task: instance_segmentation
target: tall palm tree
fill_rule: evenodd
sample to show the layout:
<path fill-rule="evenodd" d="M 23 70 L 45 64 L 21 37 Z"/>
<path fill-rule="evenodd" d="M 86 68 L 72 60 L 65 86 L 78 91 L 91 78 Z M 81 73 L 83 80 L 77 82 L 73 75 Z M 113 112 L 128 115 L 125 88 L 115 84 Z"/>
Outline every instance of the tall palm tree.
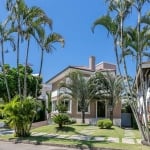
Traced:
<path fill-rule="evenodd" d="M 93 25 L 92 26 L 92 30 L 94 34 L 94 30 L 96 26 L 100 25 L 106 28 L 108 32 L 108 36 L 110 33 L 113 39 L 114 45 L 114 51 L 116 56 L 116 60 L 118 68 L 119 73 L 121 74 L 119 59 L 119 53 L 117 47 L 118 38 L 119 32 L 119 26 L 117 18 L 116 19 L 112 19 L 110 15 L 108 14 L 106 15 L 101 17 L 94 21 Z"/>
<path fill-rule="evenodd" d="M 38 29 L 38 38 L 36 38 L 37 41 L 40 46 L 41 49 L 41 53 L 40 66 L 38 77 L 39 79 L 40 77 L 42 72 L 43 62 L 44 56 L 44 52 L 48 52 L 47 53 L 51 52 L 55 49 L 54 45 L 56 44 L 54 43 L 59 43 L 63 46 L 61 47 L 64 47 L 64 44 L 65 42 L 63 38 L 60 34 L 56 33 L 54 33 L 54 32 L 48 35 L 46 35 L 45 31 L 40 29 L 39 31 Z M 37 79 L 36 89 L 36 93 L 35 96 L 37 100 L 38 81 Z"/>
<path fill-rule="evenodd" d="M 137 61 L 139 56 L 138 54 L 139 52 L 138 53 L 137 37 L 138 39 L 137 29 L 135 28 L 129 27 L 125 29 L 124 34 L 125 34 L 124 38 L 125 48 L 124 53 L 121 57 L 131 56 L 136 59 L 136 71 L 138 70 L 139 62 Z M 146 57 L 149 58 L 150 56 L 150 52 L 149 54 L 148 48 L 150 45 L 150 40 L 149 42 L 150 37 L 149 28 L 147 27 L 145 27 L 141 30 L 140 35 L 140 36 L 142 40 L 140 42 L 141 47 L 142 51 L 141 52 L 142 60 L 144 60 L 142 59 Z"/>
<path fill-rule="evenodd" d="M 30 8 L 27 8 L 26 13 L 24 13 L 25 22 L 26 28 L 24 31 L 24 36 L 25 40 L 27 40 L 26 58 L 25 63 L 25 69 L 24 86 L 24 90 L 23 94 L 25 98 L 26 97 L 27 89 L 27 81 L 26 83 L 27 75 L 27 70 L 28 60 L 29 50 L 31 35 L 36 41 L 37 37 L 37 36 L 39 32 L 39 30 L 42 30 L 43 29 L 43 25 L 46 25 L 47 24 L 51 29 L 52 25 L 52 20 L 49 18 L 47 16 L 43 10 L 37 7 L 34 6 Z"/>
<path fill-rule="evenodd" d="M 133 4 L 135 6 L 136 1 L 137 3 L 137 9 L 141 10 L 141 6 L 143 6 L 146 1 L 144 0 L 135 1 L 133 0 L 106 0 L 107 4 L 108 2 L 109 9 L 109 13 L 112 12 L 113 12 L 113 17 L 115 14 L 115 19 L 116 21 L 119 25 L 119 31 L 117 33 L 117 41 L 119 41 L 118 50 L 121 49 L 122 56 L 123 55 L 124 55 L 126 51 L 125 51 L 127 47 L 124 41 L 124 22 L 132 7 Z M 144 132 L 144 130 L 140 121 L 138 113 L 136 108 L 137 108 L 135 103 L 133 101 L 135 100 L 133 91 L 131 86 L 130 85 L 128 78 L 128 74 L 126 62 L 126 57 L 122 57 L 122 61 L 125 73 L 125 75 L 128 87 L 126 92 L 130 91 L 130 97 L 128 97 L 128 100 L 130 104 L 132 110 L 136 119 L 139 129 L 144 140 L 147 140 L 148 138 Z M 138 43 L 140 43 L 139 41 L 143 40 L 139 38 L 140 36 L 139 31 L 141 30 L 138 30 Z M 140 58 L 138 57 L 138 61 L 141 62 L 141 53 L 137 55 L 140 56 Z M 138 22 L 141 22 L 140 21 L 140 12 L 138 15 Z M 138 23 L 138 29 L 140 29 L 139 26 L 140 24 Z M 149 129 L 146 126 L 146 131 Z M 141 74 L 141 79 L 143 79 L 142 75 Z M 137 44 L 138 46 L 139 48 L 139 44 Z M 131 98 L 132 96 L 132 100 L 131 102 Z M 140 81 L 143 83 L 145 83 L 141 81 L 143 80 Z M 117 43 L 118 42 L 114 43 L 117 44 Z M 141 51 L 141 49 L 139 50 Z M 146 112 L 145 113 L 146 115 Z M 148 133 L 149 131 L 147 132 Z"/>
<path fill-rule="evenodd" d="M 145 139 L 143 140 L 148 141 L 149 144 L 150 142 L 150 134 L 148 122 L 147 112 L 146 105 L 146 97 L 144 89 L 144 78 L 142 68 L 142 56 L 143 48 L 141 42 L 143 40 L 141 36 L 141 30 L 143 27 L 141 26 L 141 22 L 142 10 L 144 7 L 144 6 L 147 2 L 149 3 L 150 1 L 148 0 L 135 0 L 133 4 L 134 8 L 135 7 L 137 11 L 138 20 L 137 21 L 137 46 L 138 44 L 137 50 L 137 54 L 138 58 L 137 63 L 139 64 L 140 78 L 141 88 L 142 86 L 141 90 L 142 88 L 141 93 L 142 98 L 143 96 L 143 109 L 145 116 L 144 114 L 144 118 L 145 122 L 144 127 L 146 131 L 145 134 Z"/>
<path fill-rule="evenodd" d="M 26 4 L 25 6 L 24 0 L 8 0 L 6 1 L 7 9 L 10 13 L 10 16 L 8 16 L 9 20 L 10 18 L 12 30 L 14 30 L 14 32 L 17 32 L 17 42 L 16 46 L 17 60 L 16 64 L 17 62 L 18 82 L 18 92 L 21 99 L 21 88 L 19 68 L 20 58 L 19 60 L 20 56 L 20 43 L 22 39 L 23 35 L 23 31 L 24 23 L 23 13 L 24 15 L 26 8 Z"/>
<path fill-rule="evenodd" d="M 1 58 L 2 62 L 1 63 L 2 71 L 4 76 L 4 80 L 6 87 L 8 98 L 9 102 L 11 99 L 10 92 L 7 79 L 6 69 L 4 65 L 5 64 L 5 60 L 4 53 L 5 53 L 4 44 L 7 42 L 11 43 L 10 44 L 13 48 L 14 51 L 15 49 L 15 44 L 14 39 L 11 35 L 10 37 L 11 32 L 10 31 L 6 29 L 6 23 L 4 24 L 0 24 L 0 38 L 1 52 Z"/>

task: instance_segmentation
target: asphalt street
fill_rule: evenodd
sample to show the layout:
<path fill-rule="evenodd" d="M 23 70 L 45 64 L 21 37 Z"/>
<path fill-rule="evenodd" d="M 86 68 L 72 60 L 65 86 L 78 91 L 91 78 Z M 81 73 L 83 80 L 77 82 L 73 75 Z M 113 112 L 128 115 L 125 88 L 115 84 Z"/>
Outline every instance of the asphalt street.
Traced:
<path fill-rule="evenodd" d="M 15 144 L 11 142 L 4 142 L 0 141 L 0 150 L 76 150 L 78 149 L 63 147 L 58 147 L 52 146 L 40 145 L 26 144 L 21 143 Z"/>

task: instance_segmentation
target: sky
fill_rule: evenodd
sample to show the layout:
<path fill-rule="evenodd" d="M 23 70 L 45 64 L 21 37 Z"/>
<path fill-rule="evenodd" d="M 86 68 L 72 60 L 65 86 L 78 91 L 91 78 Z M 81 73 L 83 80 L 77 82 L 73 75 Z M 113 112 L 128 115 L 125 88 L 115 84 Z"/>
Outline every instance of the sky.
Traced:
<path fill-rule="evenodd" d="M 94 35 L 91 30 L 91 26 L 96 19 L 105 14 L 106 14 L 107 10 L 105 5 L 104 0 L 25 0 L 28 6 L 32 6 L 34 5 L 38 6 L 43 9 L 46 13 L 53 21 L 53 31 L 58 33 L 62 35 L 65 40 L 65 45 L 63 49 L 58 43 L 55 47 L 55 50 L 51 53 L 44 55 L 44 64 L 42 72 L 43 82 L 45 82 L 51 78 L 59 72 L 65 68 L 70 65 L 77 66 L 88 66 L 88 60 L 90 56 L 96 56 L 96 63 L 102 62 L 102 61 L 111 63 L 116 64 L 115 57 L 113 50 L 113 43 L 111 37 L 108 37 L 107 31 L 102 27 L 96 26 Z M 39 48 L 34 41 L 32 41 L 29 61 L 34 71 L 34 73 L 38 73 L 39 69 L 40 52 L 40 48 Z M 16 65 L 16 53 L 9 52 L 6 56 L 6 62 L 14 66 Z M 4 4 L 6 0 L 0 0 L 0 21 L 4 20 L 6 13 Z M 25 63 L 23 56 L 20 61 L 21 63 Z M 132 60 L 128 63 L 132 65 Z M 6 48 L 9 50 L 9 46 Z"/>

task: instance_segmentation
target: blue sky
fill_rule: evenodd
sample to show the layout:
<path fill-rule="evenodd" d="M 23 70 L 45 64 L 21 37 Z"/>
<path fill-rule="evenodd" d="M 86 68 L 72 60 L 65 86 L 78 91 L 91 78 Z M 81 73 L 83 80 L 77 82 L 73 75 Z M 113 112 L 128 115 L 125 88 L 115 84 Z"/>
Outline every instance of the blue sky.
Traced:
<path fill-rule="evenodd" d="M 59 45 L 54 46 L 57 49 L 52 52 L 54 53 L 45 54 L 45 58 L 42 73 L 44 82 L 46 81 L 69 65 L 83 65 L 88 66 L 88 60 L 91 55 L 96 56 L 96 63 L 103 61 L 114 63 L 116 63 L 114 54 L 113 49 L 113 44 L 110 36 L 108 39 L 107 31 L 102 27 L 96 27 L 94 35 L 91 31 L 91 27 L 93 22 L 99 17 L 105 14 L 107 10 L 103 0 L 26 0 L 26 3 L 30 6 L 37 5 L 35 6 L 40 6 L 53 21 L 53 31 L 61 34 L 64 38 L 66 43 L 64 49 Z M 33 41 L 31 45 L 30 57 L 29 61 L 33 68 L 34 73 L 38 73 L 39 69 L 40 51 L 39 47 Z M 13 67 L 16 63 L 15 58 L 15 53 L 9 52 L 6 56 L 6 62 L 11 64 Z M 0 9 L 1 11 L 0 20 L 3 20 L 5 15 L 4 4 L 5 0 L 0 0 Z M 20 63 L 24 63 L 24 59 L 22 58 Z M 132 65 L 132 59 L 131 62 Z"/>

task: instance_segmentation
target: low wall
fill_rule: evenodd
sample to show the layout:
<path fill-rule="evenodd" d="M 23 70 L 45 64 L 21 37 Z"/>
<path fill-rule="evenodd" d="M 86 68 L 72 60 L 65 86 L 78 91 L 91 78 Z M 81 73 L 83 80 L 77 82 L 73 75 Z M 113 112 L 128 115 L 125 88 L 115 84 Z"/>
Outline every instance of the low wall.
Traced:
<path fill-rule="evenodd" d="M 31 126 L 32 129 L 35 128 L 43 126 L 48 125 L 48 121 L 46 121 L 48 120 L 44 121 L 32 123 L 32 128 Z"/>

